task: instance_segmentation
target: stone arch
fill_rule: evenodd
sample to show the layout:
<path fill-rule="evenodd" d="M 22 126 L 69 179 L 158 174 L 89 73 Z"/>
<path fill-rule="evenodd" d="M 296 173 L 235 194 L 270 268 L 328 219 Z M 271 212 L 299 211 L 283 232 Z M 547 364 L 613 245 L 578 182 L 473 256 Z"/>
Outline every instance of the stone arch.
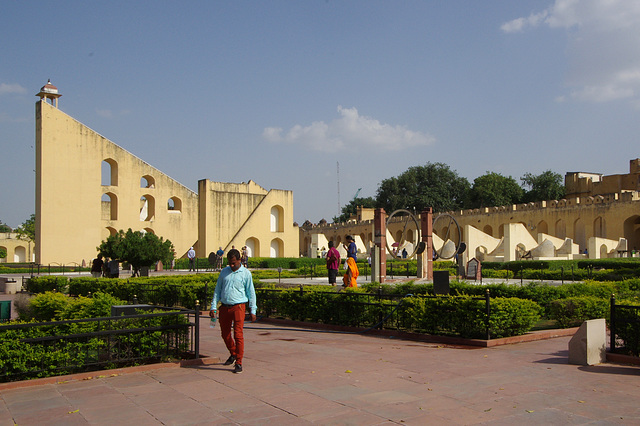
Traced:
<path fill-rule="evenodd" d="M 537 232 L 540 233 L 548 234 L 549 232 L 548 225 L 546 221 L 542 220 L 536 225 Z"/>
<path fill-rule="evenodd" d="M 607 246 L 604 244 L 602 244 L 599 249 L 600 254 L 600 258 L 606 258 L 608 257 L 608 253 Z"/>
<path fill-rule="evenodd" d="M 306 251 L 303 253 L 300 254 L 308 253 L 310 249 L 310 239 L 307 235 L 306 237 L 305 235 L 302 249 Z"/>
<path fill-rule="evenodd" d="M 485 258 L 488 252 L 487 248 L 484 246 L 478 246 L 475 251 L 475 258 L 482 262 Z"/>
<path fill-rule="evenodd" d="M 101 168 L 101 176 L 102 186 L 118 186 L 118 162 L 111 158 L 107 158 L 102 161 Z"/>
<path fill-rule="evenodd" d="M 116 234 L 117 232 L 117 230 L 113 227 L 107 227 L 103 228 L 101 233 L 102 241 L 106 240 L 107 238 Z"/>
<path fill-rule="evenodd" d="M 118 200 L 117 195 L 111 192 L 107 192 L 102 195 L 101 204 L 101 214 L 102 220 L 118 220 Z"/>
<path fill-rule="evenodd" d="M 556 221 L 555 226 L 555 237 L 562 239 L 566 239 L 566 225 L 564 221 L 565 220 L 560 219 Z"/>
<path fill-rule="evenodd" d="M 493 230 L 491 226 L 492 225 L 485 225 L 483 228 L 483 232 L 488 235 L 493 236 Z"/>
<path fill-rule="evenodd" d="M 6 263 L 8 258 L 9 254 L 7 247 L 4 246 L 0 246 L 0 250 L 4 249 L 6 253 L 6 256 L 1 258 L 0 259 L 0 263 Z"/>
<path fill-rule="evenodd" d="M 26 262 L 27 260 L 27 252 L 25 247 L 21 245 L 20 246 L 16 246 L 14 252 L 14 262 L 19 263 Z"/>
<path fill-rule="evenodd" d="M 283 241 L 279 238 L 275 238 L 271 241 L 270 246 L 270 257 L 274 258 L 276 257 L 280 257 L 284 250 L 284 245 Z"/>
<path fill-rule="evenodd" d="M 593 227 L 593 236 L 598 237 L 606 238 L 606 225 L 605 220 L 603 217 L 599 216 L 594 220 Z"/>
<path fill-rule="evenodd" d="M 365 247 L 367 246 L 367 242 L 365 233 L 362 233 L 361 232 L 360 237 Z"/>
<path fill-rule="evenodd" d="M 140 231 L 144 234 L 145 233 L 149 233 L 155 235 L 155 231 L 153 229 L 146 227 L 148 228 L 144 228 Z"/>
<path fill-rule="evenodd" d="M 244 245 L 247 247 L 247 255 L 250 257 L 260 257 L 260 244 L 258 239 L 254 237 L 251 237 L 246 240 Z"/>
<path fill-rule="evenodd" d="M 574 243 L 578 244 L 581 252 L 587 247 L 586 235 L 586 231 L 584 222 L 581 218 L 577 218 L 574 222 L 573 226 L 574 230 L 573 235 L 574 233 Z"/>
<path fill-rule="evenodd" d="M 144 194 L 140 199 L 140 221 L 150 221 L 154 219 L 155 213 L 155 201 L 154 197 L 148 194 Z"/>
<path fill-rule="evenodd" d="M 503 222 L 501 225 L 500 223 L 498 230 L 499 230 L 498 234 L 498 238 L 503 238 L 504 236 L 504 231 L 505 225 Z"/>
<path fill-rule="evenodd" d="M 628 243 L 628 250 L 638 250 L 638 247 L 640 247 L 640 216 L 635 215 L 628 218 L 624 221 L 624 237 Z"/>
<path fill-rule="evenodd" d="M 141 177 L 140 182 L 140 188 L 147 188 L 151 189 L 155 188 L 155 178 L 154 178 L 150 175 L 145 175 Z"/>
<path fill-rule="evenodd" d="M 172 212 L 179 213 L 182 211 L 182 202 L 180 198 L 174 196 L 174 197 L 169 198 L 167 202 L 167 207 L 168 211 Z"/>
<path fill-rule="evenodd" d="M 278 205 L 273 205 L 270 211 L 270 228 L 271 232 L 284 232 L 284 210 L 282 206 Z"/>
<path fill-rule="evenodd" d="M 402 234 L 403 234 L 402 230 L 397 230 L 399 231 L 396 231 L 394 239 L 396 240 L 394 241 L 399 243 L 402 239 Z"/>

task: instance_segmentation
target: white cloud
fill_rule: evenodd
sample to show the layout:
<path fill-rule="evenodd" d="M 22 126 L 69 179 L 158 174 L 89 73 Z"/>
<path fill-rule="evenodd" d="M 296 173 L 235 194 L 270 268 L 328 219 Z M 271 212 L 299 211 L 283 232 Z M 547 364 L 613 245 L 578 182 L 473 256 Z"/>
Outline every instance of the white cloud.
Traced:
<path fill-rule="evenodd" d="M 14 84 L 0 83 L 0 95 L 11 94 L 23 94 L 27 92 L 25 88 L 18 84 Z"/>
<path fill-rule="evenodd" d="M 341 117 L 326 123 L 322 121 L 315 122 L 305 127 L 298 125 L 293 126 L 287 133 L 283 135 L 283 129 L 278 127 L 269 127 L 264 129 L 263 134 L 264 139 L 271 142 L 281 142 L 299 144 L 315 150 L 327 152 L 335 152 L 347 149 L 372 148 L 389 151 L 395 151 L 418 146 L 425 146 L 435 143 L 435 138 L 430 135 L 410 130 L 403 126 L 384 124 L 373 118 L 359 115 L 357 108 L 345 108 L 338 106 L 337 110 Z"/>
<path fill-rule="evenodd" d="M 521 17 L 505 23 L 500 27 L 504 33 L 520 32 L 532 28 L 543 26 L 566 30 L 569 36 L 568 54 L 569 66 L 565 82 L 571 89 L 567 97 L 575 100 L 593 102 L 605 102 L 617 100 L 628 100 L 636 104 L 640 99 L 640 2 L 625 0 L 556 0 L 553 5 L 539 13 L 533 13 L 526 18 Z"/>

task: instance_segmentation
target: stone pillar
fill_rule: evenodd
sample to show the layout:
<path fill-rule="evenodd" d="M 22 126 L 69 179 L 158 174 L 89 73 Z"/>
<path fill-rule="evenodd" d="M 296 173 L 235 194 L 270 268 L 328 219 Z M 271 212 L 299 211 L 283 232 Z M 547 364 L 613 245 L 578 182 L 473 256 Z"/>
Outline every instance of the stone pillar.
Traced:
<path fill-rule="evenodd" d="M 418 278 L 425 278 L 429 280 L 433 280 L 433 241 L 432 237 L 433 229 L 433 217 L 432 208 L 428 207 L 421 214 L 421 240 L 425 245 L 425 249 L 422 253 L 418 255 Z"/>
<path fill-rule="evenodd" d="M 374 255 L 372 259 L 372 282 L 376 282 L 384 283 L 386 279 L 386 220 L 387 216 L 385 210 L 381 208 L 379 208 L 374 211 Z"/>
<path fill-rule="evenodd" d="M 604 318 L 584 321 L 578 330 L 571 339 L 569 343 L 569 363 L 580 365 L 592 365 L 602 363 L 606 361 L 606 323 Z"/>

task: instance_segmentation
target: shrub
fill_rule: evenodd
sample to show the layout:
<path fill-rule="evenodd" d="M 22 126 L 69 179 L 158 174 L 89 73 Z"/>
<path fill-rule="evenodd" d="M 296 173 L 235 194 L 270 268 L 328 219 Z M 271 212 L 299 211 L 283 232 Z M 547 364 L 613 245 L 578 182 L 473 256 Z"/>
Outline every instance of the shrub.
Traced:
<path fill-rule="evenodd" d="M 549 305 L 549 318 L 555 320 L 559 327 L 564 328 L 578 326 L 587 320 L 601 318 L 609 318 L 609 313 L 610 303 L 608 299 L 604 299 L 593 296 L 579 296 L 551 301 Z"/>

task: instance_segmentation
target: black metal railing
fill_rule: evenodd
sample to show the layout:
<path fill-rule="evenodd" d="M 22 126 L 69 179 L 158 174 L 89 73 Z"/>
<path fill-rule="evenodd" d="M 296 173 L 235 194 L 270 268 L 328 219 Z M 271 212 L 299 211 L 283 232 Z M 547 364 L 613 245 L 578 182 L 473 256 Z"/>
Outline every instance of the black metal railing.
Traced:
<path fill-rule="evenodd" d="M 304 321 L 310 320 L 335 325 L 418 332 L 402 302 L 404 298 L 411 295 L 404 296 L 385 294 L 380 291 L 375 293 L 337 292 L 327 292 L 306 290 L 301 286 L 294 292 L 284 289 L 270 289 L 262 288 L 256 289 L 259 305 L 259 314 L 264 317 L 283 317 L 288 319 Z M 470 300 L 485 301 L 477 306 L 479 316 L 483 317 L 485 326 L 484 338 L 489 341 L 491 337 L 490 324 L 491 310 L 489 292 L 487 291 L 484 297 L 474 297 Z M 294 310 L 283 312 L 278 310 L 278 300 L 286 290 L 290 292 L 288 296 L 294 303 L 296 297 L 301 299 L 307 295 L 313 300 Z M 443 296 L 420 295 L 415 297 L 427 299 L 437 299 Z"/>
<path fill-rule="evenodd" d="M 640 356 L 640 306 L 616 304 L 615 296 L 612 295 L 610 301 L 610 352 L 628 354 L 636 356 Z"/>
<path fill-rule="evenodd" d="M 140 364 L 160 362 L 167 359 L 199 358 L 199 308 L 193 310 L 181 309 L 173 309 L 169 312 L 35 323 L 0 325 L 0 353 L 2 357 L 0 372 L 0 382 L 4 382 L 90 371 Z M 153 307 L 160 310 L 165 307 Z"/>

